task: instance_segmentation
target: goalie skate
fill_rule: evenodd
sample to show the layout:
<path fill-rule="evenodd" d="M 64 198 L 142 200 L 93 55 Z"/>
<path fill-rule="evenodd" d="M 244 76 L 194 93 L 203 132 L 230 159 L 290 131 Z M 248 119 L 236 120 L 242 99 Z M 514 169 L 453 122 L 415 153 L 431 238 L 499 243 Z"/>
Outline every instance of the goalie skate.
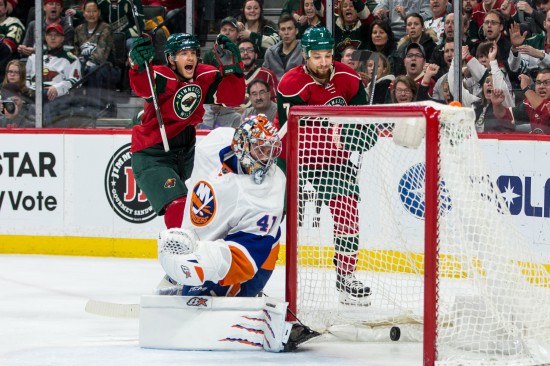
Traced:
<path fill-rule="evenodd" d="M 369 287 L 365 286 L 362 281 L 356 279 L 355 274 L 337 274 L 336 288 L 339 292 L 339 299 L 340 303 L 349 305 L 368 306 L 370 305 L 370 296 L 371 292 Z"/>

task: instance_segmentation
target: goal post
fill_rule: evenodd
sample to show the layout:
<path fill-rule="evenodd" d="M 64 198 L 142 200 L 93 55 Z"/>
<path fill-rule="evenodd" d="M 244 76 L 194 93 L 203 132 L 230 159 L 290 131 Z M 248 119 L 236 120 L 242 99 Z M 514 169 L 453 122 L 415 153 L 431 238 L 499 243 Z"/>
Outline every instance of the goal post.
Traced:
<path fill-rule="evenodd" d="M 389 329 L 393 326 L 420 330 L 412 338 L 423 342 L 423 361 L 425 365 L 491 364 L 498 365 L 524 365 L 550 363 L 550 255 L 537 250 L 519 234 L 506 205 L 506 200 L 498 189 L 490 168 L 485 163 L 477 138 L 472 111 L 465 108 L 446 106 L 428 102 L 405 106 L 391 105 L 353 107 L 307 106 L 292 107 L 289 114 L 286 141 L 287 179 L 286 256 L 286 299 L 292 312 L 302 321 L 319 331 L 337 334 L 349 333 L 351 338 L 370 333 L 359 329 L 387 326 L 390 341 Z M 343 273 L 352 273 L 355 279 L 371 289 L 367 300 L 350 297 L 336 285 Z"/>

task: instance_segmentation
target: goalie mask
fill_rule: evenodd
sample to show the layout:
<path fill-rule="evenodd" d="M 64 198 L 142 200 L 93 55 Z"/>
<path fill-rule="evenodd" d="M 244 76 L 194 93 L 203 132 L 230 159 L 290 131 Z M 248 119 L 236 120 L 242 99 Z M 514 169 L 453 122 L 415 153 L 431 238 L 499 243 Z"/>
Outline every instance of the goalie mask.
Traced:
<path fill-rule="evenodd" d="M 306 59 L 310 57 L 309 53 L 313 50 L 327 50 L 334 51 L 334 39 L 332 35 L 329 30 L 325 27 L 309 27 L 305 32 L 301 40 L 302 49 L 306 55 Z"/>
<path fill-rule="evenodd" d="M 262 183 L 265 175 L 281 153 L 282 149 L 278 131 L 264 114 L 260 114 L 256 116 L 250 116 L 244 119 L 242 124 L 236 129 L 231 146 L 244 171 L 248 174 L 253 176 L 254 181 L 258 184 Z"/>
<path fill-rule="evenodd" d="M 196 51 L 197 57 L 200 57 L 200 44 L 196 37 L 190 34 L 184 33 L 174 33 L 168 37 L 165 45 L 164 52 L 168 61 L 168 56 L 174 57 L 174 56 L 178 51 L 186 49 L 195 49 Z"/>

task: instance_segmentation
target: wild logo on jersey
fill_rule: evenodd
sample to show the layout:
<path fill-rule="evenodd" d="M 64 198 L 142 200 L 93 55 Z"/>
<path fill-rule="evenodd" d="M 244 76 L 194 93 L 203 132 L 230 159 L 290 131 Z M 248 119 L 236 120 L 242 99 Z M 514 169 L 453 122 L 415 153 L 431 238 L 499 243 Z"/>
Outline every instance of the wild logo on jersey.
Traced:
<path fill-rule="evenodd" d="M 57 76 L 59 75 L 59 72 L 56 72 L 58 71 L 47 68 L 43 68 L 43 80 L 44 82 L 51 81 Z M 32 78 L 33 83 L 34 82 L 36 82 L 36 78 L 34 75 Z"/>
<path fill-rule="evenodd" d="M 180 118 L 185 119 L 189 117 L 195 110 L 199 106 L 202 95 L 202 89 L 196 85 L 186 85 L 177 91 L 174 97 L 174 111 Z"/>
<path fill-rule="evenodd" d="M 210 223 L 213 219 L 216 212 L 217 204 L 214 192 L 211 186 L 206 181 L 198 181 L 194 187 L 191 194 L 190 217 L 191 222 L 196 226 L 202 227 Z"/>
<path fill-rule="evenodd" d="M 330 106 L 346 106 L 347 104 L 344 98 L 340 96 L 338 96 L 336 97 L 331 99 L 325 103 L 325 105 Z"/>

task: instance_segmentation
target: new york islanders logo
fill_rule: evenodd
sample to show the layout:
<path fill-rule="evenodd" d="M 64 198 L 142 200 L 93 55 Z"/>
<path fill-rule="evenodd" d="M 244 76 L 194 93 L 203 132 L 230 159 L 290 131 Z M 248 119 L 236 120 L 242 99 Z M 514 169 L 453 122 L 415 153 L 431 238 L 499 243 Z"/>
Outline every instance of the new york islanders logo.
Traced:
<path fill-rule="evenodd" d="M 213 219 L 216 213 L 217 204 L 213 188 L 206 181 L 198 181 L 194 187 L 191 194 L 190 217 L 192 223 L 197 226 L 201 227 L 210 223 Z"/>
<path fill-rule="evenodd" d="M 174 97 L 174 103 L 173 107 L 175 112 L 180 118 L 185 119 L 189 117 L 197 108 L 199 106 L 202 95 L 202 91 L 200 87 L 196 85 L 186 85 L 177 91 Z"/>

